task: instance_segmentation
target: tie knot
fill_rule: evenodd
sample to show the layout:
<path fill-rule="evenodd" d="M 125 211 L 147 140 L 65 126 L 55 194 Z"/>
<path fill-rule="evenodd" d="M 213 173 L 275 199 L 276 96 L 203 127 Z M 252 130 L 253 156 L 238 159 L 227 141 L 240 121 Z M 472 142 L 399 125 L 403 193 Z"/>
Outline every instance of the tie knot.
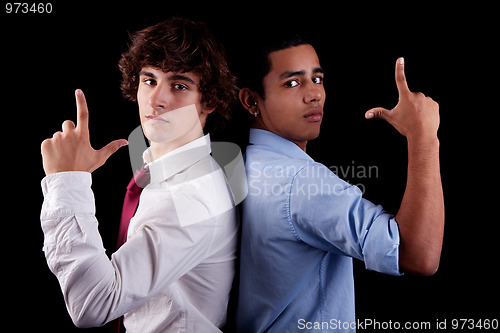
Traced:
<path fill-rule="evenodd" d="M 136 171 L 128 186 L 127 185 L 127 190 L 140 193 L 145 186 L 149 183 L 150 179 L 150 173 L 149 169 L 145 163 L 141 168 L 140 170 L 136 170 Z"/>

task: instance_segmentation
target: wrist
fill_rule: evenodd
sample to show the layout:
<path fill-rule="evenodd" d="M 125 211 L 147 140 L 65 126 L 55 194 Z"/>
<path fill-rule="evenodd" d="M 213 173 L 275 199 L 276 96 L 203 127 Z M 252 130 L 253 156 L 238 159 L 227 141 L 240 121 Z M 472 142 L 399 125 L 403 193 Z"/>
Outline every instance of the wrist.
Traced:
<path fill-rule="evenodd" d="M 418 161 L 423 159 L 426 160 L 435 158 L 439 158 L 439 151 L 440 143 L 437 134 L 433 136 L 423 136 L 415 138 L 407 138 L 408 148 L 408 155 L 409 161 Z"/>
<path fill-rule="evenodd" d="M 408 147 L 435 147 L 439 148 L 439 140 L 437 136 L 437 134 L 422 134 L 418 135 L 408 135 L 406 138 L 408 143 Z"/>

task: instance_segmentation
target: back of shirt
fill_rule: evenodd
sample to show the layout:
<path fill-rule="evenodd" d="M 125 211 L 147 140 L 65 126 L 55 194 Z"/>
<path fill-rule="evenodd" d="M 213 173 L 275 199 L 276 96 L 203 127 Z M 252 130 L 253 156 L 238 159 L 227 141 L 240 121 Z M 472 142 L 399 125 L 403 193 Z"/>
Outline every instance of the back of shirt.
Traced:
<path fill-rule="evenodd" d="M 355 330 L 354 293 L 352 257 L 364 260 L 368 268 L 392 274 L 398 274 L 398 255 L 399 236 L 396 222 L 382 208 L 362 199 L 360 190 L 341 180 L 326 167 L 313 161 L 309 156 L 293 143 L 267 131 L 252 130 L 250 140 L 252 145 L 247 148 L 246 161 L 248 185 L 248 195 L 243 203 L 239 302 L 237 314 L 237 323 L 240 332 L 281 332 L 305 329 L 311 332 L 341 328 L 345 331 Z M 349 322 L 348 328 L 338 326 L 340 322 Z"/>

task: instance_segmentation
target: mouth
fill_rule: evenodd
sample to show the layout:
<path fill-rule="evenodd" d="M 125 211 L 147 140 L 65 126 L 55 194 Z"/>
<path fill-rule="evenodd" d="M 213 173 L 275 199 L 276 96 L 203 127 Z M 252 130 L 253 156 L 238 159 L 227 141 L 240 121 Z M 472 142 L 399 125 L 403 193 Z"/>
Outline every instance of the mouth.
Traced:
<path fill-rule="evenodd" d="M 314 108 L 308 112 L 303 116 L 304 118 L 311 122 L 319 122 L 321 121 L 323 116 L 323 112 L 322 108 Z"/>
<path fill-rule="evenodd" d="M 156 116 L 151 115 L 147 115 L 144 117 L 148 120 L 146 121 L 151 121 L 153 123 L 168 123 L 169 121 L 165 119 L 160 115 Z"/>

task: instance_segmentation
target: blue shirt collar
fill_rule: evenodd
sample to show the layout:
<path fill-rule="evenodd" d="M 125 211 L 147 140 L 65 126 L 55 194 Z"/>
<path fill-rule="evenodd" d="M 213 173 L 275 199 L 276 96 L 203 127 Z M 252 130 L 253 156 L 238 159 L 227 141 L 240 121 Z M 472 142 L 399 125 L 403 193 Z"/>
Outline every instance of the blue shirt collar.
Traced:
<path fill-rule="evenodd" d="M 251 128 L 250 131 L 249 140 L 250 144 L 257 145 L 262 145 L 267 147 L 265 149 L 281 153 L 289 157 L 297 159 L 304 159 L 314 161 L 312 158 L 294 143 L 272 132 L 266 130 Z"/>

